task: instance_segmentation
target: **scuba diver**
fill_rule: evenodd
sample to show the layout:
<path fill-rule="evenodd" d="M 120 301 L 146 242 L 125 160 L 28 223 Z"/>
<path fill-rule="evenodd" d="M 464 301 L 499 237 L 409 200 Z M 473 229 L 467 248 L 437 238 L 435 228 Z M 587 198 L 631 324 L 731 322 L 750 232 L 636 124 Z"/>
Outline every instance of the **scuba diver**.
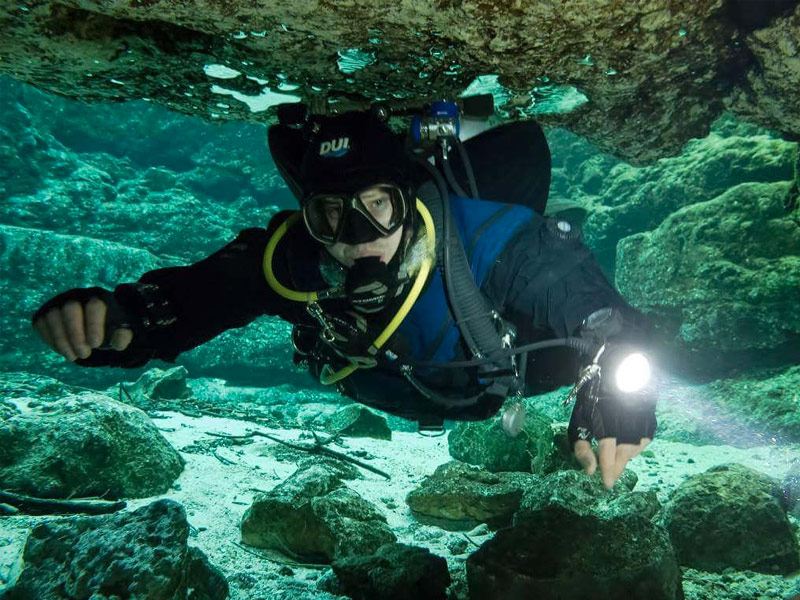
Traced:
<path fill-rule="evenodd" d="M 489 129 L 462 143 L 458 105 L 445 102 L 433 104 L 428 115 L 414 117 L 409 135 L 398 134 L 390 127 L 387 109 L 310 115 L 305 107 L 284 111 L 268 133 L 270 150 L 281 175 L 300 203 L 300 211 L 279 211 L 265 228 L 248 228 L 220 250 L 193 265 L 153 270 L 110 291 L 99 287 L 69 289 L 44 303 L 33 316 L 33 326 L 49 347 L 81 366 L 141 367 L 154 358 L 168 361 L 232 328 L 243 327 L 261 315 L 275 315 L 291 323 L 296 364 L 307 367 L 316 379 L 364 405 L 418 422 L 421 432 L 442 431 L 443 420 L 484 420 L 506 407 L 501 423 L 511 437 L 523 427 L 524 409 L 517 398 L 574 383 L 569 399 L 575 401 L 567 434 L 584 472 L 593 475 L 599 462 L 605 487 L 611 488 L 630 459 L 650 444 L 656 428 L 654 387 L 648 382 L 647 323 L 606 280 L 590 251 L 581 243 L 579 222 L 543 216 L 550 180 L 550 155 L 543 132 L 536 122 L 517 122 Z M 598 440 L 597 456 L 590 442 Z"/>

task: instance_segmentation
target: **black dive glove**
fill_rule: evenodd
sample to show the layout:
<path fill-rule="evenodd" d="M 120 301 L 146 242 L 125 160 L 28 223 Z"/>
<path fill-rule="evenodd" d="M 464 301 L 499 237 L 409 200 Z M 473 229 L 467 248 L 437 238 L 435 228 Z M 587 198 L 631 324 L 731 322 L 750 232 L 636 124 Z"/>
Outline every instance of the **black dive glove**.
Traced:
<path fill-rule="evenodd" d="M 71 289 L 57 295 L 46 302 L 31 316 L 34 323 L 41 317 L 54 308 L 63 308 L 68 302 L 78 302 L 85 308 L 86 304 L 93 298 L 97 298 L 104 302 L 106 306 L 105 328 L 103 342 L 98 349 L 110 348 L 110 340 L 113 333 L 118 329 L 125 328 L 132 329 L 135 337 L 138 327 L 134 327 L 137 321 L 129 310 L 125 309 L 112 292 L 100 287 L 92 287 L 88 288 L 77 288 Z"/>
<path fill-rule="evenodd" d="M 616 444 L 639 444 L 642 438 L 653 439 L 657 426 L 655 412 L 657 393 L 655 385 L 651 382 L 638 392 L 623 392 L 616 386 L 614 369 L 618 358 L 627 353 L 623 346 L 612 346 L 599 361 L 601 372 L 600 376 L 586 384 L 578 393 L 568 428 L 568 435 L 571 448 L 579 440 L 601 439 L 611 437 L 616 438 Z"/>

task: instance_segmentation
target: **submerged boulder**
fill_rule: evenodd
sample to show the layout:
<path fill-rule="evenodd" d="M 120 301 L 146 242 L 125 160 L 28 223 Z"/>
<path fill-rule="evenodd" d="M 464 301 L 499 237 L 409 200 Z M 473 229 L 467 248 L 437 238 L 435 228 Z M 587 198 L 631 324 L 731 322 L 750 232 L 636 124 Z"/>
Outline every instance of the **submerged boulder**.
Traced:
<path fill-rule="evenodd" d="M 685 481 L 673 494 L 665 507 L 665 523 L 679 558 L 681 565 L 708 571 L 722 571 L 727 568 L 765 572 L 790 573 L 800 568 L 800 547 L 786 513 L 786 504 L 780 484 L 768 476 L 738 464 L 727 464 L 714 467 Z"/>
<path fill-rule="evenodd" d="M 792 186 L 791 182 L 741 184 L 708 201 L 688 206 L 672 214 L 654 231 L 626 237 L 618 244 L 616 280 L 621 293 L 638 308 L 657 316 L 672 333 L 678 346 L 688 351 L 727 352 L 770 349 L 795 339 L 800 335 L 800 313 L 795 309 L 796 299 L 800 294 L 800 229 L 784 206 Z"/>
<path fill-rule="evenodd" d="M 244 514 L 241 524 L 242 541 L 248 545 L 276 551 L 305 562 L 328 563 L 335 558 L 371 553 L 384 544 L 396 541 L 383 516 L 376 507 L 345 486 L 340 476 L 321 466 L 312 466 L 305 469 L 300 469 L 268 493 L 258 496 Z"/>
<path fill-rule="evenodd" d="M 384 440 L 392 440 L 392 432 L 388 425 L 385 417 L 374 412 L 366 407 L 354 404 L 343 407 L 331 416 L 326 428 L 332 433 L 350 437 L 366 437 Z"/>
<path fill-rule="evenodd" d="M 171 500 L 160 500 L 135 511 L 98 517 L 76 518 L 35 526 L 26 543 L 23 558 L 25 566 L 15 584 L 0 596 L 1 600 L 21 600 L 67 598 L 90 598 L 95 600 L 224 600 L 228 595 L 228 584 L 222 575 L 197 548 L 187 546 L 189 527 L 183 507 Z"/>
<path fill-rule="evenodd" d="M 611 516 L 631 512 L 651 517 L 658 512 L 660 506 L 653 492 L 647 493 L 632 492 L 638 480 L 637 474 L 626 468 L 610 491 L 604 488 L 599 468 L 593 477 L 578 470 L 561 471 L 544 476 L 527 488 L 514 519 L 540 511 L 546 506 L 557 505 L 582 515 L 598 515 Z"/>
<path fill-rule="evenodd" d="M 667 533 L 645 516 L 628 512 L 609 518 L 588 514 L 579 514 L 559 504 L 550 504 L 516 519 L 512 527 L 501 530 L 467 559 L 467 577 L 471 600 L 515 600 L 521 598 L 535 598 L 539 600 L 592 600 L 599 598 L 622 600 L 679 600 L 683 598 L 680 570 Z"/>
<path fill-rule="evenodd" d="M 126 397 L 136 406 L 143 409 L 155 408 L 161 400 L 180 400 L 192 397 L 192 391 L 187 384 L 187 370 L 183 365 L 165 370 L 156 368 L 150 369 L 144 373 L 131 385 L 126 386 Z"/>
<path fill-rule="evenodd" d="M 517 437 L 512 438 L 502 428 L 500 415 L 484 421 L 456 423 L 448 437 L 450 455 L 457 460 L 482 467 L 491 471 L 512 471 L 531 472 L 537 474 L 550 472 L 562 467 L 570 462 L 569 449 L 564 448 L 562 435 L 556 440 L 556 433 L 562 433 L 562 429 L 555 427 L 550 418 L 531 407 L 527 407 L 524 428 Z"/>
<path fill-rule="evenodd" d="M 769 133 L 733 124 L 731 118 L 721 118 L 707 137 L 690 141 L 679 156 L 664 159 L 645 167 L 636 167 L 624 163 L 610 164 L 604 155 L 594 155 L 581 165 L 579 173 L 591 170 L 596 184 L 593 190 L 578 186 L 579 180 L 574 183 L 573 193 L 584 194 L 594 207 L 583 228 L 586 242 L 598 256 L 602 264 L 613 270 L 614 256 L 618 241 L 631 235 L 655 229 L 671 214 L 686 206 L 712 200 L 736 185 L 747 183 L 765 183 L 793 181 L 797 158 L 797 144 L 772 137 Z"/>
<path fill-rule="evenodd" d="M 447 600 L 446 591 L 451 582 L 446 560 L 431 553 L 428 549 L 396 543 L 382 545 L 372 555 L 361 555 L 337 559 L 332 562 L 332 569 L 338 580 L 341 592 L 355 600 Z"/>
<path fill-rule="evenodd" d="M 667 532 L 652 521 L 661 508 L 654 492 L 631 492 L 637 481 L 635 473 L 626 469 L 612 490 L 605 490 L 600 475 L 588 476 L 580 471 L 573 470 L 547 474 L 528 485 L 510 527 L 501 530 L 467 560 L 467 577 L 472 600 L 534 598 L 538 600 L 608 598 L 649 600 L 653 598 L 676 600 L 682 598 L 679 568 Z"/>
<path fill-rule="evenodd" d="M 479 523 L 484 522 L 496 527 L 507 525 L 518 507 L 527 486 L 536 481 L 535 476 L 518 473 L 493 473 L 455 460 L 438 467 L 431 476 L 425 478 L 418 488 L 408 494 L 406 501 L 417 520 L 449 529 L 472 529 Z"/>
<path fill-rule="evenodd" d="M 0 487 L 38 497 L 60 498 L 102 495 L 107 498 L 139 498 L 165 493 L 182 471 L 185 462 L 142 411 L 99 394 L 80 394 L 57 400 L 38 400 L 21 397 L 14 402 L 21 412 L 0 423 Z"/>

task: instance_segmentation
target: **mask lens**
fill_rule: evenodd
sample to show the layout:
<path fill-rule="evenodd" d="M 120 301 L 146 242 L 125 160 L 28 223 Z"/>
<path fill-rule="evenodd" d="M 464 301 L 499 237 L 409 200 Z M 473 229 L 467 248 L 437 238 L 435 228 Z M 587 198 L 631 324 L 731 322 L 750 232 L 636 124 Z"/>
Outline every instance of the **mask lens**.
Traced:
<path fill-rule="evenodd" d="M 402 222 L 405 216 L 405 206 L 402 191 L 394 185 L 376 185 L 363 190 L 357 194 L 357 198 L 362 208 L 362 212 L 372 220 L 385 234 Z"/>
<path fill-rule="evenodd" d="M 313 196 L 309 201 L 305 203 L 303 213 L 309 231 L 313 237 L 324 243 L 333 243 L 342 224 L 344 208 L 344 201 L 341 197 L 329 195 Z"/>

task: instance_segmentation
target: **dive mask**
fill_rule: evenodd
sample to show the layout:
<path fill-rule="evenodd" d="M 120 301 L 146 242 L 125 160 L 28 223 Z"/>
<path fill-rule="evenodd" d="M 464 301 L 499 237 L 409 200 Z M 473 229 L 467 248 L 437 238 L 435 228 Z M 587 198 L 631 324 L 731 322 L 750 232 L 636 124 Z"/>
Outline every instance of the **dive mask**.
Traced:
<path fill-rule="evenodd" d="M 307 229 L 312 237 L 323 244 L 330 245 L 339 242 L 349 244 L 366 243 L 394 233 L 404 223 L 408 210 L 408 200 L 401 188 L 393 184 L 378 184 L 366 187 L 353 194 L 321 193 L 312 194 L 303 203 L 303 216 Z"/>

